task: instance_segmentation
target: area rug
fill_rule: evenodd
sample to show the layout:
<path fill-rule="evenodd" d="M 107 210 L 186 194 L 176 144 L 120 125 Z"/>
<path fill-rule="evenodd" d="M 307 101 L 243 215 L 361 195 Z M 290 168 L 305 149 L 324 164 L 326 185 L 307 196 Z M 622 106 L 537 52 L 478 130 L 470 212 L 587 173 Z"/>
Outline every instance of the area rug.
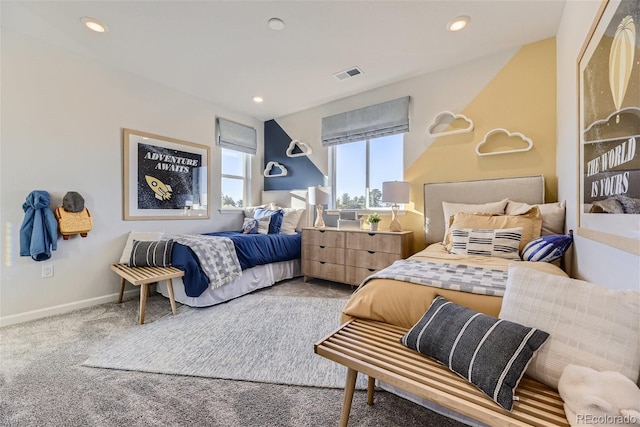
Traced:
<path fill-rule="evenodd" d="M 347 368 L 314 354 L 314 343 L 338 328 L 341 310 L 347 300 L 334 298 L 299 297 L 250 294 L 226 303 L 206 308 L 181 307 L 179 315 L 164 317 L 152 323 L 141 325 L 100 353 L 92 356 L 84 362 L 84 366 L 134 371 L 304 386 L 344 388 Z M 357 388 L 366 389 L 366 380 L 359 374 Z"/>

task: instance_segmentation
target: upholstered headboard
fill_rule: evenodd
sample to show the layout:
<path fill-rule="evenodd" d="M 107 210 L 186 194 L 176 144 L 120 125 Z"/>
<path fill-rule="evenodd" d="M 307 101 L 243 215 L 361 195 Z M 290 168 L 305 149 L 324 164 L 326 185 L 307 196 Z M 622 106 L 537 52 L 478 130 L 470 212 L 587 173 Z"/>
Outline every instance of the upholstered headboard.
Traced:
<path fill-rule="evenodd" d="M 530 204 L 537 204 L 544 203 L 544 179 L 542 175 L 533 176 L 452 182 L 425 183 L 423 188 L 424 202 L 425 238 L 427 244 L 443 241 L 444 235 L 444 215 L 442 202 L 465 203 L 477 204 L 498 201 L 505 198 Z"/>

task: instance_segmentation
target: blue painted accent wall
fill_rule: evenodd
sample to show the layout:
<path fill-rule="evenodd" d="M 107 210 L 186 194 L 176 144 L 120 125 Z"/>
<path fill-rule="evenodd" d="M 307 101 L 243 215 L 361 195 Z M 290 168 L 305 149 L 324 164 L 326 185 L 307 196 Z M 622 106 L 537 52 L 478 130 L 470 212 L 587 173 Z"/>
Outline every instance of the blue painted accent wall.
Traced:
<path fill-rule="evenodd" d="M 264 178 L 264 190 L 288 190 L 305 189 L 311 186 L 323 185 L 324 177 L 320 170 L 313 163 L 307 156 L 293 157 L 287 157 L 286 152 L 292 139 L 276 121 L 272 119 L 264 123 L 264 160 L 263 171 L 269 161 L 274 161 L 285 166 L 288 172 L 287 176 L 278 177 Z M 279 172 L 274 166 L 273 172 Z"/>

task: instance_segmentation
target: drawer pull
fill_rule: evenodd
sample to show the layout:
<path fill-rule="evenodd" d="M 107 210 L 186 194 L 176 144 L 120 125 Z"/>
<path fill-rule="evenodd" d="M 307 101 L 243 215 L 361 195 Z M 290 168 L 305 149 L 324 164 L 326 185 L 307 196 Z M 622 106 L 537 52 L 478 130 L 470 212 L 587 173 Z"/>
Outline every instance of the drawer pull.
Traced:
<path fill-rule="evenodd" d="M 367 252 L 371 254 L 375 254 L 377 252 L 368 250 Z"/>
<path fill-rule="evenodd" d="M 371 272 L 375 272 L 376 270 L 377 269 L 367 268 L 367 270 Z"/>
<path fill-rule="evenodd" d="M 324 230 L 317 230 L 321 233 L 324 233 L 326 231 Z"/>
<path fill-rule="evenodd" d="M 375 233 L 366 233 L 370 236 L 375 236 Z"/>
<path fill-rule="evenodd" d="M 326 247 L 322 245 L 318 246 L 322 249 L 323 249 Z"/>
<path fill-rule="evenodd" d="M 325 261 L 319 261 L 320 264 L 324 264 L 327 262 Z"/>

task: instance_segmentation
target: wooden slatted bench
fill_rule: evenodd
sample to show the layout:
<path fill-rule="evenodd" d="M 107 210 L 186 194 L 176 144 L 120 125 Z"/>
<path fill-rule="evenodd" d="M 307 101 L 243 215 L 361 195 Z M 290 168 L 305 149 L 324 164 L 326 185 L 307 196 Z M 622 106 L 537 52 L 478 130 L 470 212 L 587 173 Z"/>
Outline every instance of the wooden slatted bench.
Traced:
<path fill-rule="evenodd" d="M 131 267 L 125 264 L 111 264 L 110 268 L 121 277 L 121 285 L 119 295 L 118 303 L 122 303 L 125 285 L 125 280 L 136 286 L 141 286 L 140 293 L 139 324 L 143 324 L 145 315 L 146 303 L 146 299 L 149 293 L 149 284 L 161 281 L 166 280 L 173 315 L 176 315 L 176 306 L 173 289 L 172 279 L 184 276 L 184 271 L 173 267 Z"/>
<path fill-rule="evenodd" d="M 367 404 L 373 404 L 375 378 L 493 427 L 506 426 L 568 426 L 563 407 L 563 401 L 555 390 L 527 377 L 522 379 L 516 391 L 519 400 L 515 401 L 512 412 L 506 411 L 472 385 L 444 366 L 400 344 L 399 339 L 406 333 L 407 329 L 375 321 L 356 319 L 344 324 L 335 332 L 315 344 L 315 353 L 348 367 L 340 424 L 343 427 L 347 426 L 358 371 L 368 376 Z"/>

